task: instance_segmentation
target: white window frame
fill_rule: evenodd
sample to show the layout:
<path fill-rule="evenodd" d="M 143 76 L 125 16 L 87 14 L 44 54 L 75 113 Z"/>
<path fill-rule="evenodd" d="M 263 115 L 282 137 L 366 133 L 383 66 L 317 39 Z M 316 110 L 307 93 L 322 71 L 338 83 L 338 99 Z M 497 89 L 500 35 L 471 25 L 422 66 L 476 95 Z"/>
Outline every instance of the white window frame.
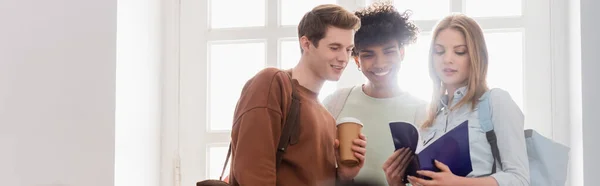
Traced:
<path fill-rule="evenodd" d="M 296 27 L 279 27 L 278 0 L 266 0 L 266 4 L 274 4 L 278 6 L 267 6 L 265 28 L 245 28 L 221 29 L 217 32 L 209 32 L 207 18 L 208 6 L 205 0 L 165 0 L 165 54 L 163 98 L 164 116 L 162 131 L 162 162 L 161 185 L 166 186 L 191 185 L 200 180 L 205 179 L 207 162 L 206 163 L 207 146 L 213 144 L 226 145 L 231 137 L 229 131 L 207 133 L 207 75 L 202 72 L 207 72 L 207 41 L 251 39 L 266 39 L 266 56 L 267 66 L 278 66 L 278 45 L 281 38 L 296 37 Z M 523 18 L 510 17 L 502 18 L 475 18 L 483 29 L 524 29 L 523 65 L 524 79 L 524 109 L 526 113 L 526 124 L 550 125 L 550 127 L 537 127 L 543 133 L 568 139 L 568 133 L 562 134 L 560 130 L 566 127 L 554 124 L 555 119 L 553 113 L 557 113 L 554 94 L 556 90 L 553 67 L 557 59 L 565 56 L 547 55 L 558 50 L 552 39 L 558 39 L 562 37 L 551 36 L 550 28 L 561 28 L 550 23 L 550 2 L 543 0 L 522 0 Z M 357 71 L 347 70 L 337 84 L 338 88 L 351 86 L 364 81 L 364 77 Z M 338 0 L 339 4 L 350 10 L 366 5 L 367 0 Z M 437 21 L 414 21 L 421 31 L 430 31 L 435 25 Z M 451 0 L 450 12 L 459 12 L 465 9 L 463 0 Z"/>
<path fill-rule="evenodd" d="M 192 185 L 199 180 L 206 179 L 207 171 L 207 147 L 217 145 L 225 146 L 230 140 L 230 131 L 219 131 L 207 132 L 207 95 L 208 77 L 203 72 L 207 72 L 207 43 L 211 41 L 230 40 L 246 40 L 259 39 L 266 40 L 266 56 L 267 66 L 274 67 L 278 66 L 278 44 L 280 38 L 297 37 L 297 31 L 295 26 L 279 26 L 279 16 L 270 16 L 278 14 L 279 0 L 266 0 L 266 27 L 219 29 L 215 31 L 209 30 L 208 25 L 207 13 L 209 9 L 207 1 L 189 0 L 180 0 L 179 38 L 178 83 L 179 87 L 178 100 L 178 149 L 173 159 L 181 165 L 179 170 L 180 176 L 172 175 L 181 181 L 175 181 L 175 184 Z M 337 3 L 348 9 L 355 9 L 357 4 L 366 4 L 362 0 L 338 0 Z M 167 159 L 163 161 L 171 161 Z"/>

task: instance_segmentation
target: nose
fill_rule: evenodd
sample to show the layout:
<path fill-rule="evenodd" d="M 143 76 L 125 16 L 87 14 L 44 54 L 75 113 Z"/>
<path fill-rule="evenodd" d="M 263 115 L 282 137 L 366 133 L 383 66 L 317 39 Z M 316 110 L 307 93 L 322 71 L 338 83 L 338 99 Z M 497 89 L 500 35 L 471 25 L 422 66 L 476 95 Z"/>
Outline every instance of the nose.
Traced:
<path fill-rule="evenodd" d="M 344 51 L 338 53 L 338 55 L 336 57 L 337 61 L 340 62 L 344 63 L 348 62 L 351 54 L 351 51 L 344 50 Z"/>
<path fill-rule="evenodd" d="M 376 56 L 373 65 L 373 67 L 379 69 L 386 69 L 389 65 L 393 64 L 393 60 L 395 60 L 394 58 L 386 56 L 387 55 L 381 54 Z"/>
<path fill-rule="evenodd" d="M 443 62 L 446 64 L 452 64 L 453 62 L 453 56 L 447 52 L 443 54 Z"/>

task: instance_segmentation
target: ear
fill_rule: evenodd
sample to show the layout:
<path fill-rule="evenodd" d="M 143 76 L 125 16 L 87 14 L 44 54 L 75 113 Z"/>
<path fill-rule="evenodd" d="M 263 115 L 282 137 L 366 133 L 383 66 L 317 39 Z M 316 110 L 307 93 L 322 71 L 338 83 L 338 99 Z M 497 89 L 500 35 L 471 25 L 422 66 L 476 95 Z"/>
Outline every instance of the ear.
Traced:
<path fill-rule="evenodd" d="M 307 38 L 309 37 L 303 36 L 299 39 L 300 44 L 300 48 L 301 47 L 303 51 L 308 51 L 310 47 L 311 43 L 311 41 Z"/>
<path fill-rule="evenodd" d="M 360 69 L 360 65 L 359 58 L 358 56 L 353 56 L 355 62 L 358 68 Z"/>
<path fill-rule="evenodd" d="M 399 53 L 400 51 L 400 61 L 403 61 L 405 56 L 405 47 L 401 47 Z"/>

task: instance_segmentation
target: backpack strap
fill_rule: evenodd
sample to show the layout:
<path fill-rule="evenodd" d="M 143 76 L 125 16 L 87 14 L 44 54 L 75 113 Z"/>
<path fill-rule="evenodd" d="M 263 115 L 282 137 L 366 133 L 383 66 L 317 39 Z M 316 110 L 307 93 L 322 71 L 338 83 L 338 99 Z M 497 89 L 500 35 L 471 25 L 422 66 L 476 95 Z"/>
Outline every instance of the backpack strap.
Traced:
<path fill-rule="evenodd" d="M 223 181 L 223 176 L 229 161 L 231 153 L 232 146 L 230 142 L 228 151 L 225 162 L 223 166 L 222 172 L 219 178 L 219 180 Z"/>
<path fill-rule="evenodd" d="M 492 168 L 491 173 L 492 174 L 496 173 L 497 162 L 500 162 L 500 167 L 502 167 L 501 162 L 501 158 L 498 147 L 497 142 L 497 138 L 495 134 L 494 129 L 493 123 L 491 117 L 491 107 L 489 101 L 489 94 L 491 90 L 487 91 L 480 97 L 478 105 L 478 117 L 482 130 L 486 133 L 486 137 L 489 144 L 490 144 L 493 157 L 493 164 Z"/>
<path fill-rule="evenodd" d="M 276 168 L 278 169 L 280 164 L 282 160 L 283 154 L 286 150 L 289 144 L 294 144 L 298 143 L 299 134 L 298 129 L 299 129 L 298 120 L 300 109 L 300 101 L 295 88 L 291 75 L 288 74 L 288 77 L 292 86 L 292 102 L 288 111 L 285 123 L 282 128 L 283 128 L 280 137 L 276 155 Z"/>
<path fill-rule="evenodd" d="M 334 92 L 331 99 L 332 99 L 330 103 L 326 105 L 327 109 L 332 115 L 336 121 L 341 112 L 348 98 L 354 87 L 353 85 L 353 87 L 349 87 L 340 89 Z"/>
<path fill-rule="evenodd" d="M 299 137 L 299 128 L 298 121 L 300 109 L 300 101 L 294 83 L 290 74 L 284 71 L 288 77 L 292 88 L 292 101 L 288 111 L 287 116 L 285 120 L 285 124 L 283 125 L 279 141 L 277 148 L 276 157 L 276 169 L 278 169 L 281 163 L 284 154 L 287 148 L 290 144 L 294 145 L 294 144 L 298 143 Z M 221 175 L 218 180 L 223 180 L 223 176 L 231 155 L 232 146 L 230 142 L 228 151 Z"/>

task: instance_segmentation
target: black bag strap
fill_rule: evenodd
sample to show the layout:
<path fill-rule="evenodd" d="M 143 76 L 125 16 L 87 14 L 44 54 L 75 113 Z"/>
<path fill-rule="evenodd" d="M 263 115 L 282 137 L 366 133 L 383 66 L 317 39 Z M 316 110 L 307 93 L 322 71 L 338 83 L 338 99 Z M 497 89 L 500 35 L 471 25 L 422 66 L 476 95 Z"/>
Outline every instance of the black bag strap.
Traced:
<path fill-rule="evenodd" d="M 300 109 L 300 102 L 298 98 L 294 83 L 292 79 L 291 75 L 286 73 L 289 79 L 292 86 L 292 101 L 289 110 L 287 114 L 285 123 L 282 128 L 283 128 L 280 137 L 276 155 L 276 168 L 279 168 L 284 154 L 287 148 L 291 144 L 296 144 L 298 141 L 299 132 L 298 131 L 299 126 L 298 125 L 298 120 Z"/>
<path fill-rule="evenodd" d="M 299 134 L 299 129 L 298 120 L 300 109 L 300 102 L 296 89 L 295 85 L 293 81 L 290 73 L 284 72 L 288 76 L 292 89 L 292 101 L 286 116 L 282 130 L 277 148 L 276 157 L 276 169 L 278 169 L 281 162 L 284 154 L 290 144 L 295 144 L 298 142 Z M 228 151 L 221 175 L 218 180 L 223 180 L 223 176 L 229 161 L 231 154 L 232 145 L 230 143 Z"/>
<path fill-rule="evenodd" d="M 494 161 L 493 160 L 493 165 L 491 173 L 492 174 L 496 173 L 496 169 L 497 163 L 498 161 L 500 163 L 500 167 L 502 168 L 502 164 L 501 158 L 498 147 L 497 143 L 497 139 L 494 130 L 492 130 L 487 132 L 486 133 L 486 137 L 491 147 L 493 157 Z"/>
<path fill-rule="evenodd" d="M 489 95 L 492 90 L 488 90 L 479 98 L 478 109 L 479 121 L 483 130 L 486 131 L 486 137 L 489 144 L 490 144 L 493 157 L 493 163 L 491 173 L 483 176 L 488 176 L 496 173 L 497 164 L 500 164 L 500 168 L 502 168 L 502 163 L 497 142 L 497 137 L 494 130 L 493 126 L 493 122 L 491 116 L 491 108 Z"/>

